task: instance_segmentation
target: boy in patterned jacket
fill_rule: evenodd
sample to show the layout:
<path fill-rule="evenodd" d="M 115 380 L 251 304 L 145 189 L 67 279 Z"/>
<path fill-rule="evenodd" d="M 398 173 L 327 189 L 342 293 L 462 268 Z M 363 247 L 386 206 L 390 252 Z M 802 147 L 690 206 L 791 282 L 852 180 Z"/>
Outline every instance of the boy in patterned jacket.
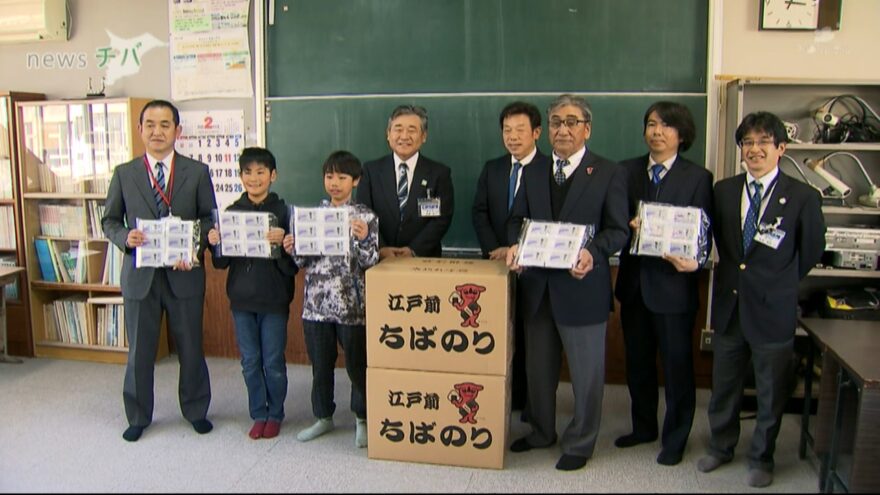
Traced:
<path fill-rule="evenodd" d="M 359 159 L 347 151 L 336 151 L 329 156 L 323 165 L 324 189 L 330 197 L 329 206 L 347 208 L 351 222 L 350 254 L 343 256 L 300 256 L 295 253 L 295 239 L 293 234 L 286 235 L 283 240 L 284 249 L 291 254 L 299 267 L 306 270 L 302 319 L 306 346 L 313 370 L 311 398 L 313 413 L 317 419 L 314 424 L 298 433 L 297 439 L 305 443 L 334 429 L 332 417 L 336 407 L 334 400 L 334 370 L 337 357 L 337 340 L 344 351 L 346 369 L 352 384 L 350 406 L 356 417 L 355 446 L 362 448 L 367 446 L 366 415 L 366 377 L 365 270 L 378 263 L 378 221 L 376 215 L 366 206 L 352 203 L 352 192 L 360 180 L 362 169 Z"/>

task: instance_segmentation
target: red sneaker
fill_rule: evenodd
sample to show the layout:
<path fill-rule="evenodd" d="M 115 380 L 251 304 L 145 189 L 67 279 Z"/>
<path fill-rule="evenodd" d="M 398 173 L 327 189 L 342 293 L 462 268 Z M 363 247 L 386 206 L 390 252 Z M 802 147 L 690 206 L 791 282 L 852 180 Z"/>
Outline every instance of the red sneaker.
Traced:
<path fill-rule="evenodd" d="M 280 427 L 281 423 L 274 420 L 270 420 L 265 424 L 265 428 L 262 433 L 262 438 L 273 438 L 277 436 L 280 431 Z"/>
<path fill-rule="evenodd" d="M 253 425 L 248 434 L 250 438 L 254 439 L 258 439 L 264 436 L 264 431 L 266 427 L 266 421 L 256 421 Z"/>

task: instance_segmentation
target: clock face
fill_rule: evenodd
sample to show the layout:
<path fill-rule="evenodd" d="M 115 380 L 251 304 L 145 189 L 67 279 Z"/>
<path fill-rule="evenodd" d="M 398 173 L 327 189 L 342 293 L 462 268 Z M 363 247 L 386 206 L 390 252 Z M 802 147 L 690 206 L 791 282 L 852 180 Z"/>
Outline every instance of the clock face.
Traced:
<path fill-rule="evenodd" d="M 815 30 L 818 26 L 818 0 L 761 0 L 760 30 Z"/>

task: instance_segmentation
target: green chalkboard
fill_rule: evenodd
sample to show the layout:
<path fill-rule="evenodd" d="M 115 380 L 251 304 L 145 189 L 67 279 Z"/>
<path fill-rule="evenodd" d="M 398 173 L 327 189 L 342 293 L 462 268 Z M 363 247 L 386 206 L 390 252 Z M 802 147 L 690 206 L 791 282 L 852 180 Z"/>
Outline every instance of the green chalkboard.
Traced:
<path fill-rule="evenodd" d="M 267 83 L 268 99 L 267 145 L 279 159 L 279 177 L 274 189 L 293 204 L 314 204 L 324 197 L 320 168 L 327 154 L 345 148 L 366 161 L 388 154 L 385 131 L 388 116 L 395 106 L 406 103 L 424 105 L 429 111 L 429 138 L 422 152 L 452 168 L 456 206 L 452 227 L 443 242 L 445 248 L 478 248 L 470 219 L 475 185 L 484 161 L 504 154 L 497 117 L 504 105 L 519 98 L 537 104 L 543 115 L 553 96 L 567 91 L 585 95 L 594 108 L 593 137 L 587 145 L 597 153 L 618 160 L 644 153 L 642 118 L 646 107 L 660 99 L 679 101 L 690 107 L 698 124 L 698 140 L 687 156 L 700 163 L 706 153 L 702 123 L 706 121 L 706 97 L 708 0 L 302 0 L 275 1 L 274 23 L 267 28 Z M 539 142 L 542 150 L 550 152 L 545 133 Z"/>
<path fill-rule="evenodd" d="M 337 149 L 348 149 L 365 162 L 389 153 L 385 136 L 388 115 L 396 105 L 406 103 L 423 105 L 428 109 L 429 119 L 428 141 L 422 149 L 423 154 L 450 166 L 454 183 L 456 207 L 452 226 L 442 242 L 445 248 L 478 248 L 471 220 L 471 207 L 478 176 L 485 161 L 505 153 L 498 124 L 498 115 L 503 106 L 518 96 L 472 96 L 360 98 L 273 101 L 270 105 L 271 120 L 267 125 L 267 145 L 278 158 L 278 179 L 273 187 L 287 202 L 300 205 L 314 205 L 324 197 L 321 167 L 328 154 Z M 658 97 L 647 95 L 616 95 L 586 96 L 593 109 L 592 136 L 587 146 L 595 152 L 613 160 L 621 160 L 647 152 L 642 136 L 642 121 L 645 109 Z M 698 122 L 705 122 L 705 96 L 681 96 L 665 98 L 688 105 Z M 699 128 L 697 141 L 686 155 L 700 164 L 705 153 L 704 130 Z M 544 115 L 552 96 L 520 97 L 538 105 Z M 551 150 L 545 134 L 540 137 L 539 147 L 547 154 Z"/>
<path fill-rule="evenodd" d="M 275 2 L 274 23 L 267 28 L 268 96 L 472 92 L 556 92 L 560 90 L 612 92 L 703 92 L 705 87 L 708 14 L 708 0 L 288 0 Z"/>

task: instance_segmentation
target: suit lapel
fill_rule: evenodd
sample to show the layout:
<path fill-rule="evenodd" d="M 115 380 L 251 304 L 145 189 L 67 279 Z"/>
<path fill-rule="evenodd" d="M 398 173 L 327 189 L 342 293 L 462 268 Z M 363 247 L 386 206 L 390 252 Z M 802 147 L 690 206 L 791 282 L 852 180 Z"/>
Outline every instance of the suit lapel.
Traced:
<path fill-rule="evenodd" d="M 406 208 L 406 217 L 418 217 L 418 198 L 427 198 L 427 188 L 424 184 L 428 183 L 427 179 L 430 172 L 430 168 L 420 155 L 413 173 L 413 179 L 410 188 Z M 436 191 L 432 191 L 432 197 L 436 197 Z"/>
<path fill-rule="evenodd" d="M 658 202 L 670 202 L 671 199 L 676 191 L 676 186 L 685 183 L 683 176 L 687 173 L 686 169 L 687 165 L 679 155 L 661 182 L 658 197 Z"/>
<path fill-rule="evenodd" d="M 782 217 L 788 200 L 789 178 L 779 170 L 777 177 L 777 184 L 772 190 L 763 214 L 760 219 L 760 223 L 767 223 L 772 224 L 777 217 Z"/>
<path fill-rule="evenodd" d="M 399 211 L 399 205 L 397 195 L 397 172 L 395 169 L 393 155 L 388 155 L 383 161 L 379 168 L 378 184 L 381 189 L 379 196 L 382 197 L 387 204 L 387 208 L 391 211 Z"/>
<path fill-rule="evenodd" d="M 562 221 L 567 218 L 586 190 L 594 175 L 598 173 L 595 156 L 587 150 L 582 158 L 581 162 L 575 169 L 572 175 L 572 183 L 567 194 L 561 210 L 559 220 Z"/>
<path fill-rule="evenodd" d="M 193 169 L 190 165 L 180 154 L 175 152 L 176 156 L 174 162 L 173 182 L 171 184 L 171 206 L 170 208 L 172 215 L 175 210 L 175 204 L 179 201 L 191 201 L 191 198 L 185 198 L 186 194 L 176 194 L 180 191 L 184 191 L 187 182 L 191 175 Z M 174 200 L 179 197 L 182 198 L 177 201 Z"/>

